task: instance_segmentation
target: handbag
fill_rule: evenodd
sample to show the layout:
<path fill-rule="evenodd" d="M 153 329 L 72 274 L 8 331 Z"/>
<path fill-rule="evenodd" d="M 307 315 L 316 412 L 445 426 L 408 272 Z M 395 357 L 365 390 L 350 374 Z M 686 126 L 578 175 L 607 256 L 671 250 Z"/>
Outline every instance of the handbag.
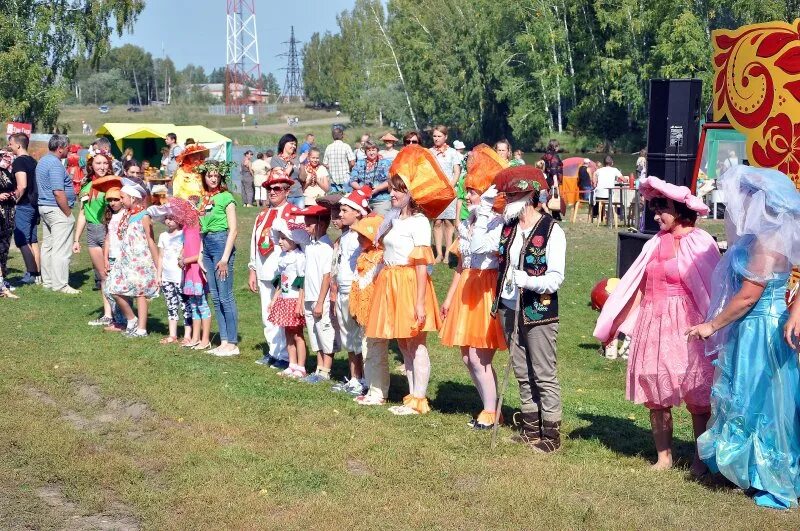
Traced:
<path fill-rule="evenodd" d="M 554 177 L 554 186 L 552 187 L 552 191 L 551 196 L 547 203 L 547 208 L 552 212 L 557 211 L 561 212 L 561 203 L 560 192 L 558 186 L 558 182 L 557 177 Z"/>

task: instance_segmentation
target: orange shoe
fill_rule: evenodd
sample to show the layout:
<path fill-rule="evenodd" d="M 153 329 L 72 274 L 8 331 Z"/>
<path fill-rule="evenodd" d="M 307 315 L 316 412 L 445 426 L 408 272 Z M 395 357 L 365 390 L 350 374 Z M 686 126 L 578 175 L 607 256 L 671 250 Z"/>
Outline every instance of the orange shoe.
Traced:
<path fill-rule="evenodd" d="M 428 399 L 425 397 L 417 398 L 419 397 L 412 397 L 411 401 L 407 405 L 416 411 L 420 414 L 428 414 L 431 410 Z"/>
<path fill-rule="evenodd" d="M 467 425 L 478 430 L 488 430 L 493 428 L 495 422 L 496 414 L 492 411 L 482 410 L 477 418 L 471 420 Z M 502 413 L 499 416 L 498 424 L 502 424 L 503 420 Z"/>

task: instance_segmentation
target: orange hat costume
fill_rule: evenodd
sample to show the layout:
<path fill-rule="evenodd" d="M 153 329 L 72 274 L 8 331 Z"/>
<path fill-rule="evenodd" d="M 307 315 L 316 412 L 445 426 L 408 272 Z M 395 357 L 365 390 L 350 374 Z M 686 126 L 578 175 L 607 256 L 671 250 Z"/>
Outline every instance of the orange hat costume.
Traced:
<path fill-rule="evenodd" d="M 173 176 L 173 196 L 187 200 L 191 197 L 199 197 L 203 196 L 204 192 L 202 185 L 202 177 L 196 170 L 205 160 L 209 153 L 208 148 L 198 144 L 194 144 L 189 146 L 174 159 L 179 165 Z"/>
<path fill-rule="evenodd" d="M 471 159 L 468 165 L 464 186 L 475 190 L 482 194 L 492 185 L 497 174 L 502 170 L 509 166 L 508 161 L 503 158 L 493 149 L 484 143 L 474 147 L 471 153 Z"/>
<path fill-rule="evenodd" d="M 367 338 L 388 339 L 403 339 L 415 337 L 426 332 L 436 332 L 442 323 L 430 275 L 417 279 L 417 266 L 426 266 L 433 263 L 430 221 L 421 215 L 399 217 L 394 209 L 379 226 L 376 238 L 384 247 L 383 261 L 385 265 L 376 278 L 365 334 Z M 400 177 L 408 189 L 410 195 L 427 217 L 434 218 L 446 209 L 455 197 L 454 190 L 432 154 L 427 150 L 415 145 L 405 147 L 398 155 L 389 171 L 390 175 Z M 430 412 L 427 397 L 407 395 L 403 404 L 421 414 Z M 424 283 L 424 315 L 416 315 L 417 287 L 420 282 Z"/>
<path fill-rule="evenodd" d="M 433 154 L 428 150 L 418 145 L 410 145 L 403 148 L 395 158 L 389 170 L 389 176 L 399 176 L 405 184 L 412 198 L 429 219 L 433 219 L 440 215 L 452 202 L 455 198 L 455 192 L 447 177 L 442 171 Z"/>
<path fill-rule="evenodd" d="M 355 276 L 352 283 L 349 298 L 349 309 L 352 316 L 362 327 L 366 326 L 372 306 L 372 298 L 375 286 L 375 278 L 382 268 L 382 263 L 383 250 L 373 245 L 369 249 L 363 250 L 357 258 Z M 384 216 L 373 213 L 357 221 L 351 228 L 355 232 L 373 242 Z"/>

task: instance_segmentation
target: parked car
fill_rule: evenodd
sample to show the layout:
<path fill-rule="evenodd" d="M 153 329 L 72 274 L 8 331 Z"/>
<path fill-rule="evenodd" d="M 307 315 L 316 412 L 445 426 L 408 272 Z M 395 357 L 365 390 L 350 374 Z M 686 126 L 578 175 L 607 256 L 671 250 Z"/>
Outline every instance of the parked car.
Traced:
<path fill-rule="evenodd" d="M 109 106 L 105 105 L 103 105 L 98 108 L 99 112 L 104 114 L 109 112 Z"/>

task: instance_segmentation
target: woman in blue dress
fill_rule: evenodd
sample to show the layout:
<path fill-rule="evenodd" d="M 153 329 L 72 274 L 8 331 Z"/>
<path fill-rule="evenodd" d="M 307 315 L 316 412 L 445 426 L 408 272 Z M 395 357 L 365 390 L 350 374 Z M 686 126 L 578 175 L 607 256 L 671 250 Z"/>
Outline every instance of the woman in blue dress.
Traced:
<path fill-rule="evenodd" d="M 691 328 L 687 333 L 690 339 L 706 340 L 706 355 L 717 356 L 711 400 L 712 414 L 707 431 L 698 438 L 699 455 L 712 472 L 717 472 L 753 496 L 757 505 L 781 509 L 796 507 L 800 488 L 800 373 L 797 353 L 782 339 L 789 315 L 785 300 L 787 280 L 793 264 L 800 264 L 800 194 L 787 176 L 779 171 L 738 166 L 724 173 L 719 183 L 726 197 L 726 228 L 729 248 L 713 274 L 716 282 L 707 322 Z"/>

